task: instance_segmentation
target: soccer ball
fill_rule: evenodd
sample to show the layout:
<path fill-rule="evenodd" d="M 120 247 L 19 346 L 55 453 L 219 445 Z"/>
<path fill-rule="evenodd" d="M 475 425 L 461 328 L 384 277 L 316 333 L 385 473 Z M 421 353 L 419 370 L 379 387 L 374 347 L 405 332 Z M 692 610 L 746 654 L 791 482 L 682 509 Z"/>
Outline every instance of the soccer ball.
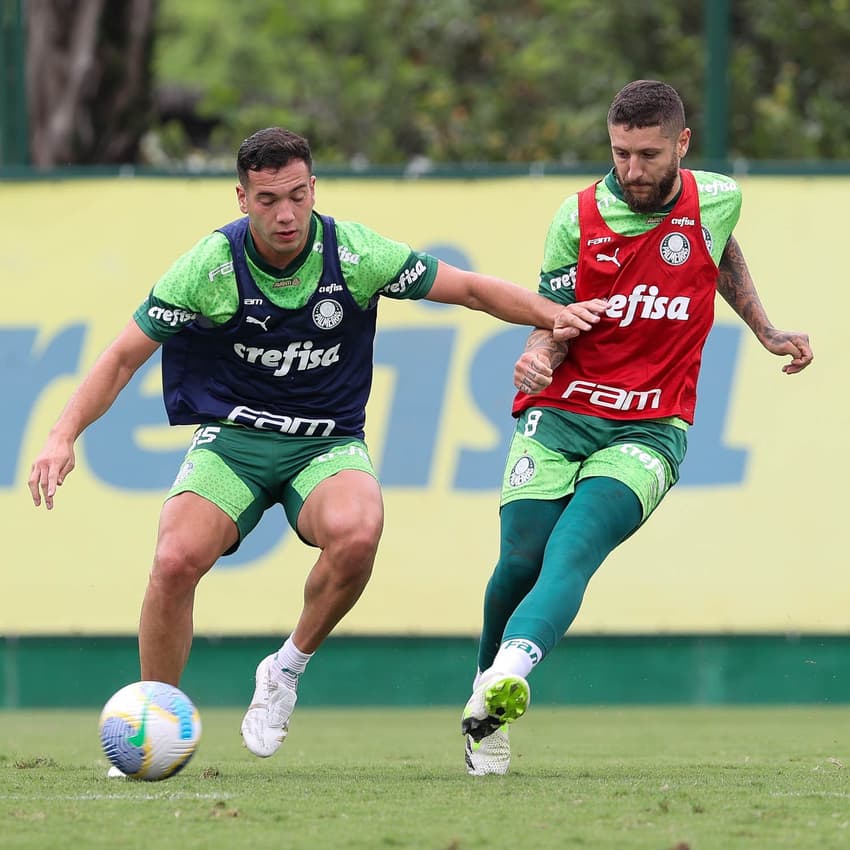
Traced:
<path fill-rule="evenodd" d="M 105 754 L 110 763 L 131 778 L 153 781 L 165 779 L 176 774 L 190 761 L 198 746 L 201 734 L 200 716 L 192 701 L 177 687 L 162 682 L 142 681 L 122 687 L 107 701 L 100 715 L 99 726 L 100 740 Z"/>

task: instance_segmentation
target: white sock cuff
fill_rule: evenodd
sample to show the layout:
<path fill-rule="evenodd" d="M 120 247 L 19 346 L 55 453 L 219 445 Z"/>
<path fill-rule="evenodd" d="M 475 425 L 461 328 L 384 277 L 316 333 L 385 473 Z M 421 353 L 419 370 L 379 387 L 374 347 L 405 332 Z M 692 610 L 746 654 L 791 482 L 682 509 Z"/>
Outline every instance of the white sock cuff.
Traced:
<path fill-rule="evenodd" d="M 508 674 L 521 676 L 526 678 L 539 661 L 543 659 L 544 654 L 543 650 L 533 642 L 525 639 L 511 639 L 503 642 L 494 660 L 492 668 Z"/>
<path fill-rule="evenodd" d="M 299 650 L 290 636 L 276 653 L 272 664 L 272 668 L 275 678 L 288 680 L 293 686 L 297 684 L 298 678 L 305 670 L 312 654 L 303 653 Z"/>
<path fill-rule="evenodd" d="M 283 654 L 294 662 L 299 662 L 305 665 L 310 659 L 314 653 L 305 653 L 298 649 L 293 640 L 291 634 L 280 648 L 279 654 Z"/>

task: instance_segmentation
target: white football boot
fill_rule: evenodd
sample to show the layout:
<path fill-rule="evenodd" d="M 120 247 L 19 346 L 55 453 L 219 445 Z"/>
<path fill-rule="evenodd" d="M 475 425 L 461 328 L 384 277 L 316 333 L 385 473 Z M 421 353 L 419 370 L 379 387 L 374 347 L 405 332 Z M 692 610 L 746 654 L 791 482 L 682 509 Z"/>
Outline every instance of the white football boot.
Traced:
<path fill-rule="evenodd" d="M 244 717 L 241 726 L 241 733 L 246 747 L 256 756 L 265 758 L 274 754 L 287 736 L 290 717 L 297 701 L 297 692 L 281 682 L 270 677 L 270 670 L 274 655 L 270 655 L 261 661 L 256 670 L 256 685 L 251 704 Z"/>
<path fill-rule="evenodd" d="M 468 775 L 479 776 L 492 774 L 503 775 L 507 773 L 510 765 L 510 747 L 508 726 L 504 725 L 491 734 L 476 742 L 469 733 L 465 737 L 465 760 Z"/>
<path fill-rule="evenodd" d="M 466 738 L 465 755 L 467 770 L 470 775 L 503 774 L 507 772 L 510 762 L 510 747 L 507 725 L 522 717 L 530 702 L 530 689 L 526 680 L 520 676 L 504 674 L 494 671 L 486 671 L 481 677 L 463 711 L 461 729 Z"/>

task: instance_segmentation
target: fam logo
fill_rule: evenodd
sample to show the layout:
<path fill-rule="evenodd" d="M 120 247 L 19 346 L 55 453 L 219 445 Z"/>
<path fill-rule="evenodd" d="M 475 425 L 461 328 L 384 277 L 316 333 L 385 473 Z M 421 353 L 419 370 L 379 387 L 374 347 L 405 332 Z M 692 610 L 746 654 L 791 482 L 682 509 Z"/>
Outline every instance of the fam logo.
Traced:
<path fill-rule="evenodd" d="M 233 272 L 233 263 L 231 260 L 212 269 L 208 273 L 208 278 L 211 283 L 214 280 L 216 276 L 230 276 Z"/>
<path fill-rule="evenodd" d="M 660 247 L 660 251 L 662 259 L 669 264 L 675 266 L 679 266 L 686 262 L 690 255 L 691 249 L 689 240 L 683 233 L 677 232 L 673 232 L 666 235 L 662 241 Z"/>
<path fill-rule="evenodd" d="M 313 310 L 312 317 L 315 324 L 319 329 L 326 330 L 332 329 L 339 325 L 343 317 L 343 311 L 341 305 L 336 300 L 330 299 L 323 299 L 317 303 Z"/>
<path fill-rule="evenodd" d="M 515 463 L 509 474 L 509 485 L 512 487 L 519 487 L 529 482 L 534 476 L 536 471 L 536 467 L 532 458 L 527 455 L 523 455 Z"/>

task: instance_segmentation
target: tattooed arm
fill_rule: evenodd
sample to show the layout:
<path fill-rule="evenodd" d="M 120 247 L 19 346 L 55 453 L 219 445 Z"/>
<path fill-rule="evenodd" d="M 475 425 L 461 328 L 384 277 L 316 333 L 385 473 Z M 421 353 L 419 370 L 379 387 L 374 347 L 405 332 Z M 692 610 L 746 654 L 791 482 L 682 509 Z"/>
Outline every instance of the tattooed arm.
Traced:
<path fill-rule="evenodd" d="M 564 360 L 568 351 L 569 340 L 591 329 L 600 319 L 601 315 L 608 306 L 608 302 L 602 299 L 594 299 L 589 301 L 573 303 L 564 307 L 556 317 L 553 331 L 538 328 L 532 331 L 527 340 L 525 350 L 515 365 L 514 383 L 518 390 L 531 394 L 541 392 L 551 383 L 554 371 Z"/>
<path fill-rule="evenodd" d="M 514 384 L 521 392 L 533 394 L 542 391 L 551 383 L 554 369 L 562 363 L 567 354 L 568 342 L 556 342 L 551 331 L 536 328 L 528 337 L 524 351 L 515 365 L 514 376 Z"/>
<path fill-rule="evenodd" d="M 734 236 L 730 236 L 723 253 L 718 269 L 717 290 L 734 311 L 739 315 L 766 349 L 775 355 L 791 355 L 791 362 L 783 366 L 783 372 L 790 374 L 799 372 L 812 362 L 813 356 L 807 333 L 779 330 L 773 327 L 760 300 L 739 244 Z"/>

